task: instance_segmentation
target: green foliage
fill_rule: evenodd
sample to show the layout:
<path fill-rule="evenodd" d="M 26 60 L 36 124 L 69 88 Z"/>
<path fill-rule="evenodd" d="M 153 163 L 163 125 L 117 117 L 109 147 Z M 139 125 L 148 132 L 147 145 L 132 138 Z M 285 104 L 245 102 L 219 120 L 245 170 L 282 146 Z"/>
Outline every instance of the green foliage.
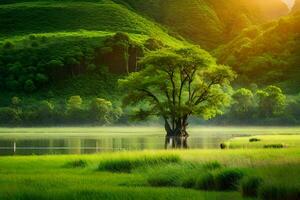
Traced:
<path fill-rule="evenodd" d="M 297 52 L 299 52 L 299 38 L 298 34 L 299 26 L 299 12 L 280 19 L 279 20 L 258 26 L 250 27 L 242 32 L 234 39 L 227 44 L 219 47 L 214 53 L 218 60 L 222 63 L 230 64 L 233 68 L 240 75 L 238 79 L 238 84 L 248 85 L 255 82 L 261 86 L 272 84 L 280 85 L 287 92 L 293 94 L 299 92 L 299 87 L 295 86 L 299 84 L 299 56 Z"/>
<path fill-rule="evenodd" d="M 36 91 L 36 87 L 33 81 L 31 80 L 27 80 L 26 82 L 25 80 L 24 90 L 28 92 L 33 92 L 35 89 Z"/>
<path fill-rule="evenodd" d="M 85 168 L 87 166 L 87 162 L 85 160 L 79 159 L 80 160 L 76 160 L 68 162 L 64 165 L 65 167 L 76 168 Z"/>
<path fill-rule="evenodd" d="M 235 75 L 228 66 L 221 66 L 217 65 L 212 57 L 206 52 L 196 47 L 191 48 L 187 48 L 171 50 L 161 50 L 148 54 L 140 61 L 141 71 L 130 74 L 128 77 L 119 81 L 120 86 L 128 92 L 124 99 L 124 105 L 132 105 L 136 106 L 143 105 L 135 114 L 137 118 L 144 119 L 152 115 L 162 116 L 167 123 L 170 120 L 171 127 L 175 127 L 178 122 L 185 124 L 190 115 L 199 116 L 208 119 L 222 113 L 222 108 L 229 104 L 229 97 L 226 92 L 230 86 L 230 82 L 234 79 Z"/>
<path fill-rule="evenodd" d="M 261 199 L 266 200 L 294 200 L 299 199 L 300 195 L 300 191 L 298 186 L 298 188 L 295 186 L 286 186 L 282 185 L 278 186 L 274 185 L 264 185 L 261 189 L 259 195 Z"/>
<path fill-rule="evenodd" d="M 258 24 L 270 19 L 275 19 L 288 11 L 279 0 L 272 0 L 272 6 L 259 0 L 248 1 L 224 0 L 217 2 L 206 0 L 197 1 L 165 0 L 137 1 L 133 0 L 89 0 L 84 2 L 77 0 L 47 0 L 42 2 L 35 0 L 15 0 L 11 1 L 3 0 L 0 4 L 0 47 L 0 89 L 4 93 L 0 95 L 1 102 L 0 106 L 7 107 L 9 99 L 15 95 L 27 99 L 33 99 L 31 103 L 38 101 L 37 105 L 23 105 L 23 112 L 21 118 L 24 123 L 38 119 L 41 112 L 38 108 L 41 99 L 47 99 L 53 108 L 51 112 L 46 112 L 53 123 L 70 123 L 72 116 L 74 122 L 111 123 L 120 117 L 121 109 L 113 107 L 111 116 L 115 119 L 100 118 L 104 116 L 90 113 L 90 100 L 96 97 L 102 97 L 115 101 L 119 100 L 122 92 L 116 88 L 116 79 L 120 76 L 109 73 L 123 74 L 138 70 L 137 61 L 142 59 L 145 52 L 159 50 L 163 52 L 179 54 L 183 57 L 189 57 L 188 53 L 176 52 L 177 48 L 187 46 L 187 42 L 179 41 L 183 39 L 179 34 L 189 41 L 194 42 L 209 50 L 220 46 L 216 54 L 220 62 L 232 65 L 240 75 L 237 82 L 247 84 L 258 81 L 259 86 L 276 83 L 287 92 L 297 91 L 299 73 L 297 71 L 299 56 L 297 56 L 299 41 L 295 34 L 298 29 L 299 15 L 296 13 L 280 20 L 259 26 Z M 281 109 L 279 104 L 275 107 L 258 114 L 256 104 L 250 105 L 251 98 L 245 94 L 236 94 L 235 101 L 231 114 L 247 123 L 251 123 L 247 116 L 251 118 L 267 119 L 269 124 L 273 124 L 279 121 L 285 123 L 298 123 L 297 111 L 298 105 L 297 100 L 289 104 L 286 110 Z M 229 103 L 229 95 L 220 95 L 218 99 L 210 100 L 198 107 L 193 115 L 209 119 L 225 112 L 225 105 Z M 74 94 L 88 99 L 83 107 L 75 112 L 67 110 L 63 101 Z M 149 101 L 140 108 L 136 108 L 138 118 L 145 119 L 153 114 L 153 104 Z M 173 108 L 167 111 L 168 116 L 171 112 L 182 115 L 182 110 L 195 110 L 192 105 L 185 105 L 182 101 L 182 109 Z M 228 92 L 228 88 L 215 86 L 211 92 L 215 94 L 224 91 Z M 204 61 L 214 59 L 202 52 Z M 205 73 L 214 74 L 213 67 Z M 223 12 L 228 9 L 237 11 L 232 13 Z M 166 47 L 176 48 L 172 50 L 162 50 Z M 169 91 L 171 84 L 166 84 Z M 50 101 L 48 94 L 52 93 Z M 230 41 L 227 45 L 219 46 Z M 164 28 L 157 23 L 164 24 Z M 213 60 L 211 65 L 216 65 Z M 17 108 L 18 113 L 22 109 Z M 184 98 L 188 95 L 183 93 Z"/>
<path fill-rule="evenodd" d="M 184 173 L 181 167 L 177 165 L 171 165 L 157 169 L 155 172 L 150 173 L 147 180 L 150 186 L 159 187 L 173 187 L 177 186 L 177 187 L 181 185 L 181 183 L 180 179 L 183 174 L 184 176 Z"/>
<path fill-rule="evenodd" d="M 38 156 L 11 156 L 13 157 L 1 156 L 0 159 L 1 169 L 0 173 L 1 181 L 6 185 L 0 188 L 0 198 L 6 200 L 27 198 L 29 199 L 36 198 L 40 200 L 49 199 L 126 199 L 134 200 L 137 199 L 183 199 L 189 199 L 202 200 L 206 199 L 243 200 L 242 196 L 238 192 L 200 191 L 180 188 L 181 185 L 163 188 L 159 187 L 150 187 L 147 180 L 152 172 L 163 172 L 169 176 L 168 170 L 175 173 L 183 172 L 175 182 L 180 183 L 185 177 L 189 176 L 200 177 L 201 173 L 201 165 L 198 164 L 216 160 L 224 165 L 228 164 L 235 167 L 241 167 L 248 172 L 252 174 L 260 174 L 266 183 L 265 188 L 275 187 L 277 192 L 279 188 L 286 188 L 280 193 L 285 195 L 289 194 L 292 199 L 297 199 L 297 196 L 292 196 L 297 191 L 299 191 L 299 165 L 294 162 L 299 160 L 299 149 L 295 148 L 279 151 L 270 149 L 266 150 L 257 149 L 253 150 L 229 150 L 220 154 L 220 150 L 207 150 L 175 151 L 171 152 L 161 151 L 129 152 L 114 152 L 90 155 Z M 171 163 L 167 165 L 150 165 L 130 174 L 105 172 L 95 170 L 98 164 L 107 160 L 116 160 L 126 158 L 137 159 L 143 157 L 153 157 L 158 156 L 162 156 L 176 155 L 185 161 L 178 164 Z M 70 163 L 80 160 L 86 161 L 89 164 L 83 169 L 75 167 L 66 167 L 65 163 Z M 281 194 L 278 199 L 285 199 Z M 252 163 L 248 162 L 251 155 Z M 268 195 L 270 195 L 272 190 L 268 190 Z M 70 128 L 68 132 L 74 134 Z M 195 168 L 200 171 L 197 174 Z M 54 131 L 60 129 L 51 129 Z M 261 195 L 259 199 L 263 199 Z"/>
<path fill-rule="evenodd" d="M 259 148 L 270 149 L 287 148 L 291 148 L 300 147 L 300 136 L 296 134 L 294 135 L 287 135 L 289 134 L 284 135 L 283 133 L 281 136 L 279 131 L 276 135 L 264 135 L 256 136 L 254 141 L 258 141 L 256 142 L 251 141 L 252 137 L 236 137 L 227 141 L 226 143 L 230 149 L 245 148 Z"/>
<path fill-rule="evenodd" d="M 86 117 L 84 110 L 82 105 L 83 101 L 80 96 L 71 96 L 68 101 L 67 104 L 67 115 L 71 122 L 75 123 L 79 123 L 83 121 Z"/>
<path fill-rule="evenodd" d="M 202 190 L 212 190 L 216 189 L 216 185 L 214 184 L 216 184 L 214 175 L 210 173 L 209 173 L 202 175 L 196 182 L 196 188 Z"/>
<path fill-rule="evenodd" d="M 11 41 L 5 41 L 4 45 L 3 43 L 3 48 L 6 49 L 11 49 L 15 46 L 14 45 Z"/>
<path fill-rule="evenodd" d="M 12 97 L 11 101 L 11 105 L 14 107 L 16 107 L 20 106 L 21 102 L 21 99 L 19 97 L 15 96 L 16 97 Z"/>
<path fill-rule="evenodd" d="M 9 126 L 18 124 L 19 125 L 24 125 L 28 126 L 37 125 L 48 125 L 46 126 L 52 125 L 75 124 L 97 124 L 104 125 L 112 123 L 117 122 L 119 118 L 123 115 L 122 109 L 119 107 L 114 105 L 109 101 L 102 99 L 97 98 L 84 100 L 78 95 L 72 96 L 69 99 L 61 101 L 61 102 L 56 99 L 51 98 L 46 100 L 24 99 L 21 100 L 19 97 L 12 97 L 10 104 L 9 102 L 10 107 L 0 107 L 1 113 L 0 124 Z"/>
<path fill-rule="evenodd" d="M 79 96 L 71 96 L 68 101 L 67 103 L 68 107 L 68 109 L 72 110 L 81 109 L 82 107 L 82 103 L 83 101 L 81 97 Z"/>
<path fill-rule="evenodd" d="M 0 15 L 3 20 L 0 22 L 1 30 L 0 34 L 11 35 L 21 35 L 52 32 L 59 32 L 66 31 L 68 32 L 82 30 L 108 31 L 115 32 L 122 31 L 132 33 L 138 33 L 158 36 L 159 35 L 166 38 L 169 37 L 161 28 L 151 21 L 144 18 L 127 8 L 111 1 L 91 1 L 87 2 L 73 1 L 57 1 L 47 0 L 49 1 L 42 2 L 36 1 L 16 3 L 12 2 L 6 5 L 1 5 Z"/>
<path fill-rule="evenodd" d="M 248 177 L 242 181 L 241 185 L 242 195 L 246 197 L 257 197 L 258 195 L 259 188 L 260 188 L 263 182 L 263 179 L 259 177 Z"/>
<path fill-rule="evenodd" d="M 201 45 L 204 49 L 212 49 L 222 44 L 236 36 L 245 28 L 249 25 L 256 24 L 277 18 L 288 13 L 288 9 L 283 2 L 277 0 L 273 0 L 266 2 L 259 0 L 254 0 L 250 1 L 246 0 L 223 0 L 219 1 L 203 0 L 202 1 L 192 0 L 185 1 L 179 0 L 156 0 L 148 1 L 124 0 L 120 2 L 132 8 L 155 19 L 157 21 L 169 27 L 173 31 L 196 43 Z M 236 12 L 224 12 L 224 10 L 233 10 Z"/>
<path fill-rule="evenodd" d="M 233 100 L 233 104 L 231 108 L 232 112 L 237 116 L 235 117 L 242 117 L 243 119 L 248 118 L 252 113 L 250 112 L 252 112 L 255 105 L 254 96 L 251 90 L 245 89 L 246 88 L 242 88 L 237 90 L 236 90 L 234 94 L 232 96 Z"/>
<path fill-rule="evenodd" d="M 164 45 L 161 41 L 154 38 L 150 38 L 147 40 L 146 41 L 144 45 L 147 49 L 152 51 L 160 49 L 164 47 Z"/>
<path fill-rule="evenodd" d="M 212 161 L 214 162 L 209 162 L 204 164 L 203 167 L 206 169 L 210 170 L 214 170 L 219 169 L 223 167 L 221 163 L 217 161 Z"/>
<path fill-rule="evenodd" d="M 286 96 L 283 94 L 281 89 L 275 86 L 269 86 L 263 90 L 259 90 L 255 93 L 258 93 L 256 94 L 258 98 L 258 104 L 259 110 L 261 115 L 267 117 L 274 116 L 282 114 L 285 108 L 286 104 Z"/>
<path fill-rule="evenodd" d="M 243 178 L 244 174 L 241 170 L 237 169 L 227 169 L 220 171 L 216 176 L 216 186 L 218 190 L 234 190 L 238 189 L 238 186 L 241 179 Z"/>
<path fill-rule="evenodd" d="M 76 87 L 75 80 L 75 76 L 92 76 L 91 73 L 100 75 L 104 75 L 103 69 L 98 66 L 107 65 L 111 72 L 122 73 L 135 70 L 135 61 L 141 54 L 134 51 L 141 51 L 143 43 L 150 37 L 158 38 L 171 46 L 179 46 L 183 43 L 170 36 L 158 25 L 136 13 L 132 10 L 111 1 L 90 1 L 86 2 L 74 1 L 54 1 L 50 0 L 45 2 L 33 1 L 17 1 L 1 3 L 0 8 L 0 18 L 4 20 L 0 21 L 1 33 L 0 43 L 3 47 L 0 51 L 0 72 L 1 88 L 8 92 L 21 93 L 26 92 L 29 96 L 32 93 L 42 96 L 41 91 L 56 88 L 61 85 L 66 81 L 73 79 L 72 85 L 68 85 L 69 88 Z M 114 48 L 108 44 L 103 44 L 110 38 L 117 40 L 126 40 L 130 43 L 127 51 L 119 52 L 115 51 L 108 55 L 98 51 L 102 48 Z M 78 93 L 73 91 L 72 93 L 64 94 L 64 97 Z M 99 92 L 94 90 L 91 96 L 95 96 Z M 109 82 L 103 78 L 102 78 L 103 82 Z M 125 59 L 127 63 L 122 62 Z M 104 93 L 108 91 L 100 91 Z M 120 59 L 122 55 L 124 58 Z"/>
<path fill-rule="evenodd" d="M 122 111 L 121 108 L 114 108 L 111 102 L 104 99 L 98 98 L 97 98 L 93 100 L 92 101 L 90 105 L 90 112 L 92 119 L 95 119 L 97 124 L 108 124 L 112 123 L 116 120 L 122 115 Z"/>
<path fill-rule="evenodd" d="M 244 88 L 239 89 L 233 92 L 232 98 L 233 100 L 231 107 L 227 111 L 224 116 L 215 121 L 224 120 L 230 123 L 255 124 L 296 124 L 299 119 L 297 114 L 298 112 L 298 102 L 297 97 L 293 96 L 287 96 L 279 87 L 271 85 L 261 89 L 254 87 L 251 90 Z"/>
<path fill-rule="evenodd" d="M 147 156 L 148 157 L 130 158 L 122 158 L 111 160 L 106 160 L 101 162 L 98 166 L 98 170 L 102 170 L 114 172 L 124 172 L 129 173 L 138 168 L 144 167 L 157 166 L 158 166 L 171 163 L 178 163 L 180 162 L 180 158 L 178 156 L 174 155 L 171 155 L 167 156 L 155 156 L 151 157 Z"/>
<path fill-rule="evenodd" d="M 0 124 L 7 126 L 13 125 L 17 125 L 21 120 L 20 121 L 20 116 L 18 112 L 15 109 L 7 107 L 4 107 L 0 108 Z"/>

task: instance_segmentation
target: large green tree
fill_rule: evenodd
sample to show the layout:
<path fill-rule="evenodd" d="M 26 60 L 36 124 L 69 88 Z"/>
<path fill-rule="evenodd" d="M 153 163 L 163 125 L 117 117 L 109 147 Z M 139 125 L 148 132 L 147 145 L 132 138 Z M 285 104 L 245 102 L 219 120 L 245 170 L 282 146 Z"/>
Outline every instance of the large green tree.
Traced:
<path fill-rule="evenodd" d="M 89 113 L 90 111 L 91 118 L 94 122 L 101 125 L 110 124 L 119 119 L 122 114 L 122 112 L 121 108 L 114 108 L 112 103 L 110 101 L 100 98 L 94 98 L 90 104 Z"/>
<path fill-rule="evenodd" d="M 286 97 L 283 93 L 281 89 L 279 87 L 273 86 L 271 85 L 262 90 L 257 90 L 256 95 L 258 99 L 258 106 L 260 114 L 260 116 L 265 117 L 271 117 L 278 116 L 284 112 L 286 105 Z"/>
<path fill-rule="evenodd" d="M 249 90 L 245 88 L 242 88 L 235 91 L 232 96 L 233 102 L 231 109 L 232 114 L 234 114 L 233 118 L 238 118 L 238 120 L 244 120 L 251 119 L 252 116 L 254 111 L 255 105 L 255 100 L 254 95 L 251 90 Z"/>
<path fill-rule="evenodd" d="M 217 65 L 214 59 L 205 51 L 197 47 L 189 47 L 191 48 L 169 49 L 165 49 L 150 53 L 143 58 L 140 62 L 140 72 L 131 73 L 128 77 L 119 81 L 120 86 L 128 91 L 123 103 L 126 105 L 133 105 L 138 107 L 134 116 L 142 120 L 153 115 L 162 117 L 165 121 L 166 139 L 166 148 L 169 143 L 173 147 L 187 147 L 187 140 L 188 134 L 187 132 L 188 120 L 190 116 L 198 116 L 207 119 L 213 118 L 218 114 L 222 114 L 222 108 L 230 103 L 230 99 L 228 92 L 230 86 L 230 82 L 234 79 L 236 75 L 229 67 L 221 65 Z"/>

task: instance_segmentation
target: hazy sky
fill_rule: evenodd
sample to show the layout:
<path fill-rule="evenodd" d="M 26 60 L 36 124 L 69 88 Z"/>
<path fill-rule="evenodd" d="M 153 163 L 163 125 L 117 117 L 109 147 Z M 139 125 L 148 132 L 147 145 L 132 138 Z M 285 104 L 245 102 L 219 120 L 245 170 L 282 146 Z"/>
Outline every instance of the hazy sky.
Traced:
<path fill-rule="evenodd" d="M 293 5 L 295 0 L 281 0 L 287 3 L 290 9 Z"/>

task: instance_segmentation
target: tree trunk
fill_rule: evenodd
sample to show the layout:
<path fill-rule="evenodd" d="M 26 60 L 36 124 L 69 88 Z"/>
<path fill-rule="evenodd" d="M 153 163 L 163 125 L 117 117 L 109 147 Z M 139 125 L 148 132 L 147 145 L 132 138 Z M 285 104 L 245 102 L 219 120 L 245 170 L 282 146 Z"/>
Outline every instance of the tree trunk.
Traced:
<path fill-rule="evenodd" d="M 173 149 L 187 149 L 188 147 L 188 138 L 189 136 L 186 130 L 186 129 L 188 125 L 186 122 L 186 120 L 181 120 L 180 118 L 176 124 L 176 128 L 174 129 L 173 130 L 167 120 L 165 120 L 165 128 L 167 135 L 166 133 L 165 142 L 165 149 L 169 149 L 167 148 L 169 147 Z"/>

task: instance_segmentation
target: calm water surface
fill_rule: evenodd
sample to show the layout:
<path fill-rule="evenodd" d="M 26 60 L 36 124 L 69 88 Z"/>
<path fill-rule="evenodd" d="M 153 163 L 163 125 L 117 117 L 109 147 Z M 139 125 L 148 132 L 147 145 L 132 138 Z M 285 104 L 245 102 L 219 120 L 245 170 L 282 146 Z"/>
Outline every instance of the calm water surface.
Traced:
<path fill-rule="evenodd" d="M 63 154 L 89 154 L 110 151 L 139 150 L 154 149 L 164 149 L 164 130 L 158 127 L 106 127 L 104 128 L 19 128 L 15 129 L 9 128 L 0 128 L 0 155 L 24 155 Z M 236 127 L 202 127 L 200 128 L 189 128 L 190 135 L 188 143 L 190 149 L 208 149 L 219 148 L 220 143 L 234 137 L 247 136 L 266 134 L 300 134 L 300 127 L 287 127 L 283 128 L 275 127 L 246 127 L 242 128 Z"/>

